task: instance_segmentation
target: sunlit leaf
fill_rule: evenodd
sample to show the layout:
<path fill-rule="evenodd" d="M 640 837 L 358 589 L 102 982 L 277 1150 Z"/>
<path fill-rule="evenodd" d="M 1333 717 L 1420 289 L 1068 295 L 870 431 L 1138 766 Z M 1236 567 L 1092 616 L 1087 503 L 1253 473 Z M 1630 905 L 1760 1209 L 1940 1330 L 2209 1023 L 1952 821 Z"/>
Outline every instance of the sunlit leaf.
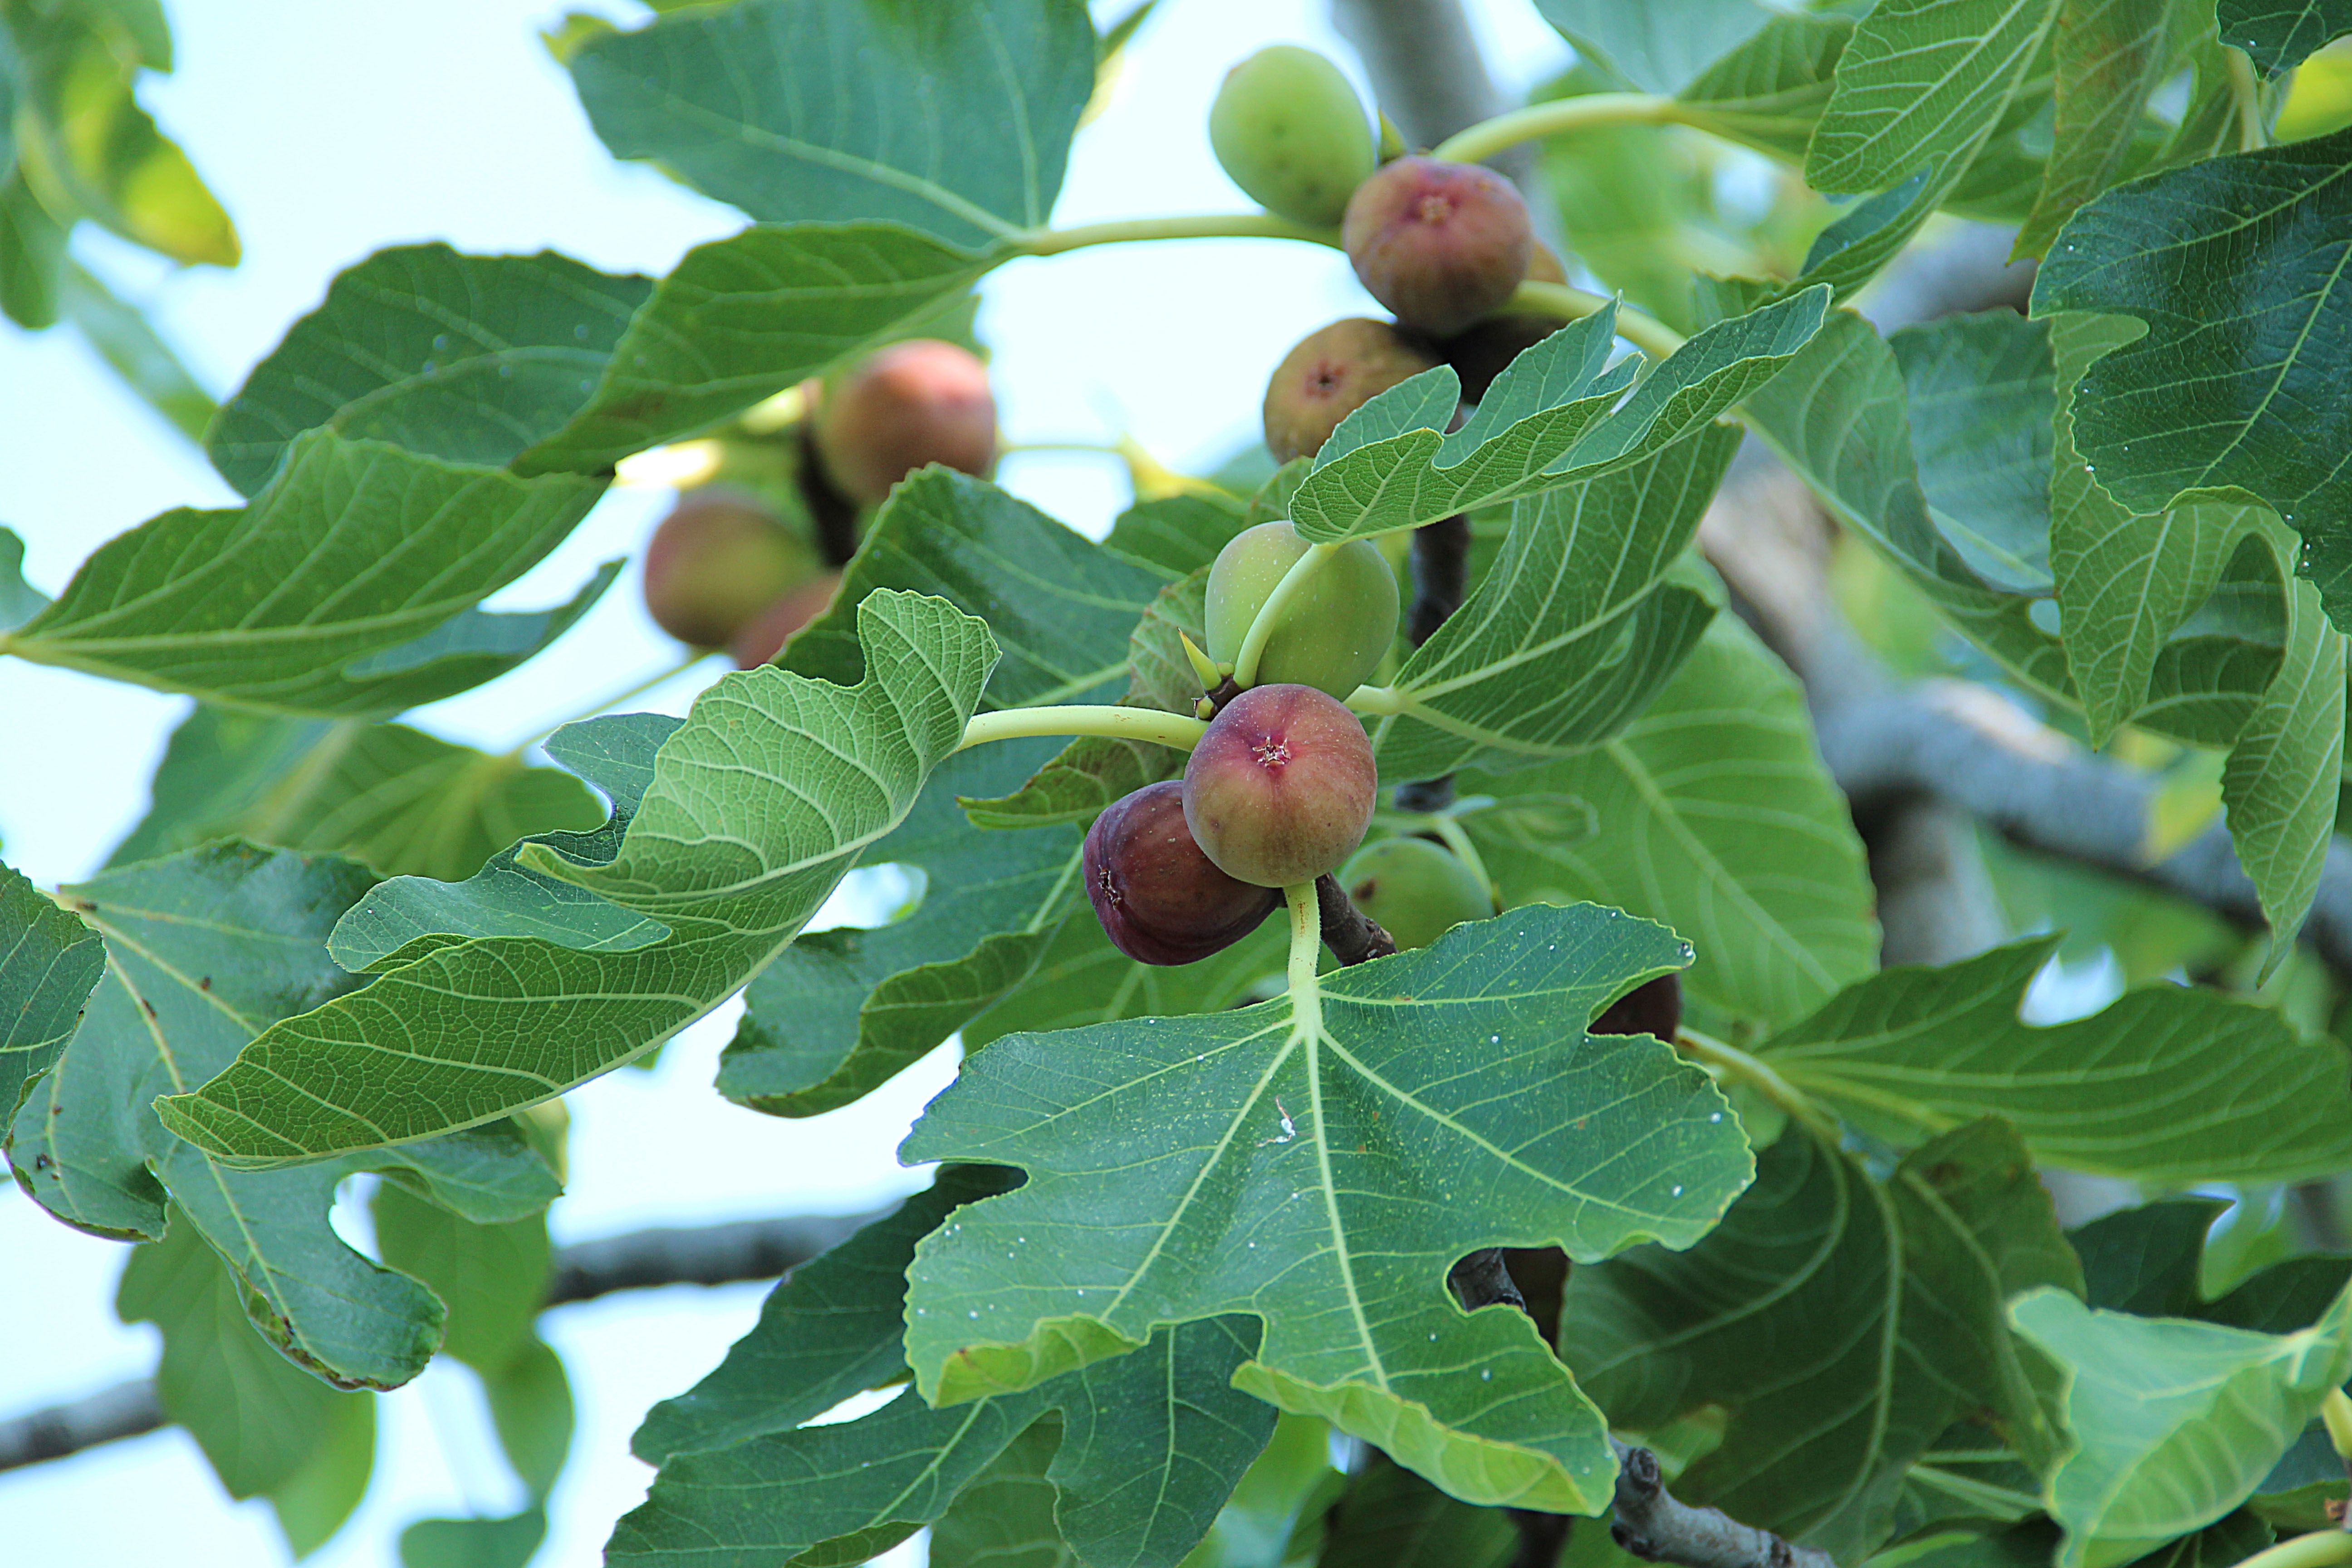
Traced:
<path fill-rule="evenodd" d="M 2011 1313 L 2019 1330 L 2064 1370 L 2063 1418 L 2073 1442 L 2046 1483 L 2049 1509 L 2066 1531 L 2057 1561 L 2063 1568 L 2106 1568 L 2212 1521 L 2249 1497 L 2317 1409 L 2324 1395 L 2352 1375 L 2352 1295 L 2339 1296 L 2314 1326 L 2289 1334 L 2268 1334 L 2182 1320 L 2141 1318 L 2088 1308 L 2062 1292 L 2037 1289 L 2014 1303 Z"/>
<path fill-rule="evenodd" d="M 625 952 L 580 950 L 537 936 L 476 936 L 390 967 L 364 990 L 268 1029 L 205 1088 L 161 1102 L 171 1127 L 217 1154 L 268 1164 L 415 1140 L 483 1121 L 551 1097 L 651 1047 L 723 1001 L 792 942 L 858 857 L 905 817 L 930 771 L 956 749 L 996 656 L 986 627 L 940 601 L 878 589 L 859 606 L 866 679 L 853 689 L 763 667 L 722 678 L 662 745 L 648 788 L 609 863 L 582 863 L 547 843 L 524 846 L 515 868 L 607 900 L 621 911 L 667 927 L 666 938 Z"/>
<path fill-rule="evenodd" d="M 1611 362 L 1614 309 L 1570 324 L 1513 361 L 1460 429 L 1444 435 L 1456 406 L 1456 378 L 1444 366 L 1386 391 L 1349 416 L 1322 448 L 1292 501 L 1292 520 L 1303 536 L 1329 542 L 1403 528 L 1547 490 L 1635 463 L 1703 428 L 1777 374 L 1820 331 L 1829 299 L 1825 290 L 1807 290 L 1708 328 L 1645 374 L 1638 357 Z"/>
<path fill-rule="evenodd" d="M 1692 538 L 1739 440 L 1737 431 L 1719 426 L 1702 429 L 1640 462 L 1518 503 L 1503 549 L 1475 594 L 1407 659 L 1369 729 L 1384 779 L 1435 778 L 1467 765 L 1507 768 L 1526 760 L 1562 756 L 1606 741 L 1643 710 L 1704 634 L 1715 607 L 1702 589 L 1664 580 Z"/>
<path fill-rule="evenodd" d="M 1538 10 L 1577 47 L 1580 58 L 1640 91 L 1673 96 L 1721 58 L 1744 45 L 1772 20 L 1774 12 L 1752 0 L 1662 0 L 1634 7 L 1602 0 L 1538 0 Z"/>
<path fill-rule="evenodd" d="M 205 439 L 211 459 L 233 486 L 249 497 L 263 489 L 288 447 L 304 431 L 323 426 L 352 439 L 375 440 L 453 462 L 500 466 L 560 429 L 588 399 L 634 314 L 654 289 L 647 278 L 602 273 L 550 250 L 532 256 L 473 256 L 434 244 L 386 248 L 336 275 L 322 303 L 294 324 L 224 407 Z"/>
<path fill-rule="evenodd" d="M 603 574 L 585 596 L 557 611 L 526 616 L 469 614 L 481 599 L 520 575 L 564 539 L 602 491 L 601 482 L 562 476 L 527 481 L 318 431 L 300 437 L 266 489 L 243 510 L 173 510 L 100 547 L 48 609 L 0 638 L 0 649 L 42 662 L 246 706 L 298 713 L 383 713 L 452 694 L 512 667 L 581 615 L 613 575 Z"/>
<path fill-rule="evenodd" d="M 1687 952 L 1664 929 L 1593 907 L 1536 907 L 1455 928 L 1432 946 L 1323 976 L 1318 991 L 1235 1010 L 994 1039 L 928 1109 L 901 1156 L 1018 1164 L 1029 1176 L 1018 1192 L 973 1205 L 919 1247 L 909 1279 L 908 1354 L 923 1395 L 950 1404 L 1022 1389 L 1138 1349 L 1159 1325 L 1247 1311 L 1265 1319 L 1265 1340 L 1235 1383 L 1286 1409 L 1327 1417 L 1465 1499 L 1591 1512 L 1606 1499 L 1614 1468 L 1600 1419 L 1517 1310 L 1463 1313 L 1443 1283 L 1454 1260 L 1484 1245 L 1556 1245 L 1592 1260 L 1645 1238 L 1686 1247 L 1709 1226 L 1750 1173 L 1744 1142 L 1713 1087 L 1648 1037 L 1584 1037 L 1580 1026 L 1619 993 L 1686 961 Z"/>
<path fill-rule="evenodd" d="M 2055 109 L 2049 159 L 2032 209 L 2016 241 L 2018 254 L 2044 255 L 2063 222 L 2078 207 L 2105 190 L 2125 170 L 2147 102 L 2170 73 L 2174 63 L 2168 0 L 2061 0 L 2054 36 Z"/>
<path fill-rule="evenodd" d="M 1896 968 L 1855 983 L 1813 1016 L 1763 1042 L 1758 1051 L 1780 1077 L 1882 1139 L 1910 1145 L 1985 1114 L 2012 1121 L 2040 1162 L 2167 1185 L 2205 1180 L 2288 1181 L 2336 1169 L 2352 1161 L 2352 1101 L 2340 1046 L 2302 1041 L 2279 1012 L 2206 990 L 2163 984 L 2129 993 L 2094 1016 L 2050 1026 L 2027 1026 L 2016 1016 L 2023 993 L 2055 942 L 2036 938 L 1945 966 Z"/>
<path fill-rule="evenodd" d="M 99 935 L 55 903 L 16 870 L 0 865 L 0 1108 L 12 1115 L 26 1085 L 51 1067 L 78 1026 L 83 1011 L 105 968 L 105 952 Z"/>
<path fill-rule="evenodd" d="M 1807 151 L 1805 171 L 1808 184 L 1823 192 L 1876 191 L 1898 184 L 1925 164 L 1942 166 L 1956 176 L 1999 124 L 2044 42 L 2058 8 L 2056 0 L 1884 0 L 1861 20 L 1837 64 L 1834 92 Z"/>
<path fill-rule="evenodd" d="M 607 34 L 583 46 L 569 63 L 593 127 L 616 157 L 654 159 L 692 184 L 765 222 L 888 220 L 967 247 L 1045 223 L 1059 187 L 1070 139 L 1094 87 L 1097 40 L 1084 7 L 1071 0 L 953 0 L 911 7 L 877 0 L 746 0 L 719 10 L 689 10 L 633 32 Z"/>

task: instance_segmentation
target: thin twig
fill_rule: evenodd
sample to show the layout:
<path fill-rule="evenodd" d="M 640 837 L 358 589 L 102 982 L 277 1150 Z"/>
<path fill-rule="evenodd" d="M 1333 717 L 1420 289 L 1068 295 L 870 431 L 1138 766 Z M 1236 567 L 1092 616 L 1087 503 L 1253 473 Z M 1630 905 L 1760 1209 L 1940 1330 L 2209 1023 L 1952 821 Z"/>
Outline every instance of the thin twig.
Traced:
<path fill-rule="evenodd" d="M 1627 1444 L 1612 1436 L 1611 1441 L 1621 1464 L 1613 1499 L 1612 1537 L 1622 1550 L 1647 1561 L 1673 1563 L 1686 1568 L 1835 1568 L 1831 1555 L 1816 1548 L 1796 1546 L 1772 1531 L 1739 1523 L 1714 1508 L 1695 1508 L 1674 1498 L 1664 1487 L 1657 1456 L 1649 1448 Z"/>
<path fill-rule="evenodd" d="M 679 1284 L 709 1286 L 775 1278 L 829 1249 L 878 1216 L 862 1215 L 798 1215 L 698 1227 L 644 1229 L 557 1248 L 552 1258 L 546 1303 L 551 1309 L 621 1291 Z M 70 1456 L 101 1445 L 153 1432 L 169 1422 L 151 1378 L 125 1381 L 82 1399 L 39 1409 L 0 1422 L 0 1472 Z"/>
<path fill-rule="evenodd" d="M 1333 875 L 1327 873 L 1316 880 L 1322 942 L 1343 966 L 1394 954 L 1399 950 L 1392 937 L 1376 921 L 1357 908 Z"/>

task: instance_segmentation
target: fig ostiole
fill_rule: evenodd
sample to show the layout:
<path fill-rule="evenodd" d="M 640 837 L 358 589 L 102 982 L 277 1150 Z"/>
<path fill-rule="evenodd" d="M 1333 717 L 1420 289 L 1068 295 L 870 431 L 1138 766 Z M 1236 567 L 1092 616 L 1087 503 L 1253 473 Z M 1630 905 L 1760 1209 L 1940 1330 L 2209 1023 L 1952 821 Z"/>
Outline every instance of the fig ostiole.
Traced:
<path fill-rule="evenodd" d="M 1261 409 L 1265 444 L 1277 463 L 1317 455 L 1343 419 L 1379 395 L 1439 363 L 1439 356 L 1431 343 L 1392 323 L 1367 318 L 1349 318 L 1323 327 L 1294 345 L 1271 375 Z"/>
<path fill-rule="evenodd" d="M 1194 840 L 1211 861 L 1240 881 L 1276 889 L 1308 883 L 1339 867 L 1360 842 L 1370 823 L 1378 776 L 1369 740 L 1355 715 L 1330 695 L 1309 686 L 1260 685 L 1234 697 L 1210 722 L 1192 752 L 1183 773 L 1183 810 Z"/>
<path fill-rule="evenodd" d="M 1418 156 L 1392 161 L 1359 186 L 1349 201 L 1343 226 L 1343 246 L 1364 289 L 1408 326 L 1441 336 L 1457 334 L 1499 309 L 1527 277 L 1535 242 L 1525 201 L 1507 179 L 1478 165 Z"/>

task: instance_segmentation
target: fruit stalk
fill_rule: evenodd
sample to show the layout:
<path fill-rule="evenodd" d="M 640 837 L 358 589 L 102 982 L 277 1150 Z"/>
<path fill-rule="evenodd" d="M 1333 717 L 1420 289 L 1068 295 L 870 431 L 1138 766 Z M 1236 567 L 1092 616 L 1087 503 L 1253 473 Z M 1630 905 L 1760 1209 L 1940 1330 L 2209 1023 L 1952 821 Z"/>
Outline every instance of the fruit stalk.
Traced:
<path fill-rule="evenodd" d="M 1234 677 L 1244 689 L 1255 684 L 1257 671 L 1267 642 L 1278 624 L 1283 609 L 1339 547 L 1338 543 L 1316 543 L 1291 566 L 1261 605 L 1235 656 Z"/>
<path fill-rule="evenodd" d="M 974 715 L 968 722 L 961 750 L 992 741 L 1047 735 L 1087 735 L 1154 742 L 1189 752 L 1209 727 L 1203 721 L 1151 709 L 1109 705 L 1054 705 L 1008 709 Z"/>
<path fill-rule="evenodd" d="M 1339 247 L 1339 230 L 1300 224 L 1265 213 L 1181 215 L 1155 218 L 1120 220 L 1059 229 L 1036 230 L 1005 243 L 1009 255 L 1047 257 L 1097 245 L 1188 238 L 1284 238 Z"/>
<path fill-rule="evenodd" d="M 1682 105 L 1671 99 L 1639 93 L 1604 93 L 1579 96 L 1528 106 L 1466 127 L 1432 150 L 1432 157 L 1458 163 L 1481 163 L 1515 145 L 1554 134 L 1601 126 L 1685 124 L 1689 117 Z"/>
<path fill-rule="evenodd" d="M 1342 965 L 1351 965 L 1397 952 L 1398 945 L 1384 928 L 1356 907 L 1336 878 L 1328 872 L 1318 879 L 1314 886 L 1318 900 L 1321 941 Z"/>
<path fill-rule="evenodd" d="M 1581 320 L 1608 307 L 1608 298 L 1572 286 L 1533 280 L 1520 282 L 1504 309 L 1507 313 L 1550 316 L 1563 321 Z M 1653 316 L 1620 302 L 1614 326 L 1617 334 L 1661 360 L 1680 349 L 1687 339 Z"/>

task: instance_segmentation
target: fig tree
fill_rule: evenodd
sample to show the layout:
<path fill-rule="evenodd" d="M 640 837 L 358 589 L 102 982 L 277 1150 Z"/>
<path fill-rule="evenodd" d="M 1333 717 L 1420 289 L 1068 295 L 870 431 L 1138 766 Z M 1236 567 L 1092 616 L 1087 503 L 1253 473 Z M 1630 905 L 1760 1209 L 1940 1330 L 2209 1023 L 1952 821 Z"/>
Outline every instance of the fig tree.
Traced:
<path fill-rule="evenodd" d="M 644 555 L 644 596 L 650 616 L 668 634 L 696 647 L 722 647 L 772 603 L 816 574 L 820 568 L 813 548 L 766 506 L 748 495 L 715 487 L 687 492 L 657 527 Z"/>
<path fill-rule="evenodd" d="M 1138 962 L 1160 965 L 1186 964 L 1221 951 L 1255 928 L 1282 901 L 1276 890 L 1239 881 L 1216 867 L 1202 852 L 1185 821 L 1182 784 L 1171 781 L 1147 786 L 1116 802 L 1097 817 L 1083 842 L 1083 876 L 1097 918 L 1114 945 Z"/>
<path fill-rule="evenodd" d="M 1270 378 L 1263 406 L 1265 439 L 1277 464 L 1317 454 L 1341 421 L 1374 396 L 1439 363 L 1429 345 L 1391 323 L 1365 318 L 1350 318 L 1318 330 L 1292 348 Z"/>
<path fill-rule="evenodd" d="M 842 579 L 838 573 L 826 573 L 797 586 L 778 598 L 740 628 L 728 645 L 738 668 L 751 668 L 772 661 L 793 633 L 824 614 L 830 605 Z"/>
<path fill-rule="evenodd" d="M 1328 695 L 1307 685 L 1260 685 L 1235 697 L 1212 721 L 1190 758 L 1183 777 L 1183 811 L 1194 839 L 1210 860 L 1239 880 L 1271 889 L 1307 883 L 1339 866 L 1362 839 L 1372 813 L 1377 777 L 1370 742 L 1355 715 Z"/>
<path fill-rule="evenodd" d="M 1343 543 L 1286 602 L 1262 654 L 1255 684 L 1302 684 L 1343 700 L 1374 672 L 1393 640 L 1399 618 L 1399 594 L 1394 574 L 1377 547 L 1362 539 Z M 1212 567 L 1207 587 L 1207 653 L 1221 663 L 1234 660 L 1256 613 L 1289 569 L 1310 547 L 1289 521 L 1278 520 L 1247 529 L 1225 544 Z"/>
<path fill-rule="evenodd" d="M 1671 972 L 1639 985 L 1606 1008 L 1586 1029 L 1592 1035 L 1623 1035 L 1644 1034 L 1671 1044 L 1678 1031 L 1683 1009 L 1680 974 Z"/>
<path fill-rule="evenodd" d="M 1208 132 L 1218 162 L 1238 187 L 1269 212 L 1302 224 L 1328 227 L 1341 222 L 1351 193 L 1377 167 L 1376 151 L 1368 116 L 1351 85 L 1333 62 L 1309 49 L 1280 45 L 1263 48 L 1229 70 L 1211 110 Z"/>
<path fill-rule="evenodd" d="M 1367 846 L 1351 858 L 1338 876 L 1340 884 L 1359 909 L 1386 929 L 1400 949 L 1424 947 L 1458 922 L 1488 918 L 1495 913 L 1491 897 L 1480 876 L 1445 847 L 1420 837 L 1400 837 Z"/>
<path fill-rule="evenodd" d="M 1533 240 L 1526 203 L 1506 178 L 1480 166 L 1417 156 L 1391 162 L 1357 188 L 1348 205 L 1342 235 L 1346 250 L 1362 286 L 1408 326 L 1444 337 L 1461 331 L 1501 307 L 1527 275 Z"/>
<path fill-rule="evenodd" d="M 954 344 L 934 340 L 910 340 L 878 350 L 819 400 L 815 414 L 815 442 L 828 476 L 845 495 L 869 504 L 880 503 L 900 479 L 934 461 L 978 477 L 990 472 L 995 456 L 996 410 L 984 365 L 975 355 Z"/>

